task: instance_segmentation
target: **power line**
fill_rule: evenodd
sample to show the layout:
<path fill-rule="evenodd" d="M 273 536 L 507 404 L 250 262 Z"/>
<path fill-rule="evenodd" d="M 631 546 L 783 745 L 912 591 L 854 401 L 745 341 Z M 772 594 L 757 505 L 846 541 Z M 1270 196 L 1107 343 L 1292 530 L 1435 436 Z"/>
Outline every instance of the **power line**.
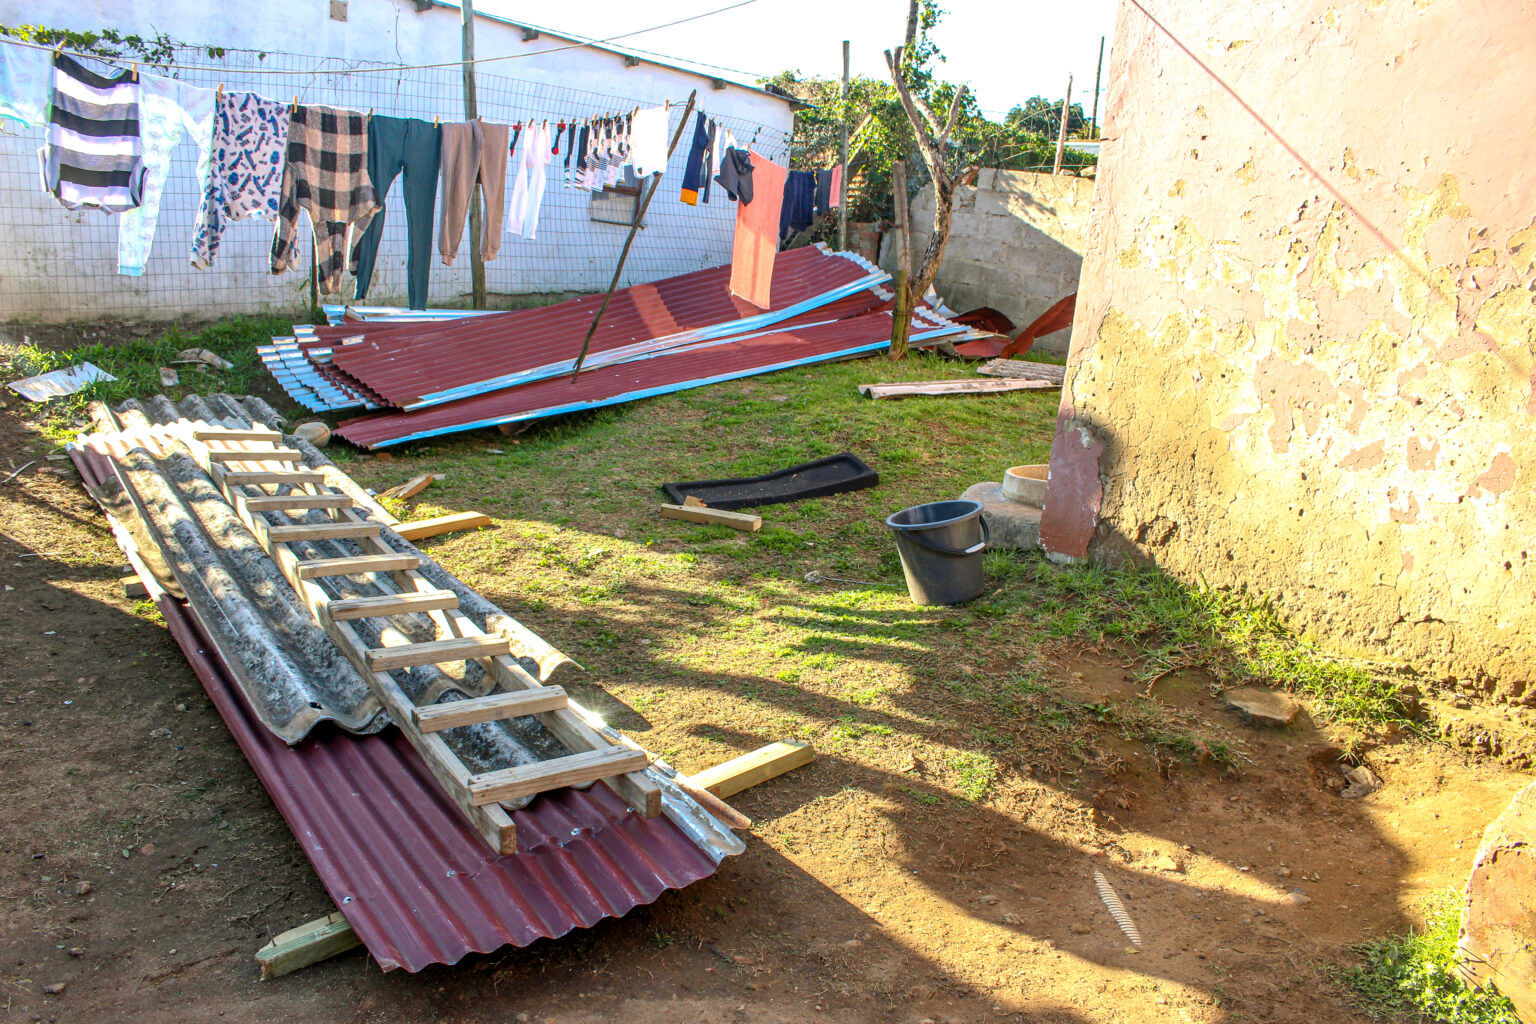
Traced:
<path fill-rule="evenodd" d="M 248 73 L 265 75 L 364 74 L 386 73 L 456 67 L 469 63 L 476 65 L 538 56 L 603 44 L 636 36 L 713 16 L 751 4 L 757 0 L 741 0 L 729 6 L 642 29 L 598 39 L 588 39 L 565 46 L 553 47 L 530 52 L 480 58 L 467 62 L 459 60 L 417 65 L 383 65 L 365 68 L 340 68 L 323 72 L 318 69 L 245 69 Z M 5 40 L 13 44 L 121 65 L 142 63 L 134 59 L 72 50 L 12 38 Z M 153 66 L 174 70 L 240 74 L 242 69 L 208 65 L 173 64 L 165 62 L 142 61 Z M 340 58 L 322 58 L 328 60 Z"/>

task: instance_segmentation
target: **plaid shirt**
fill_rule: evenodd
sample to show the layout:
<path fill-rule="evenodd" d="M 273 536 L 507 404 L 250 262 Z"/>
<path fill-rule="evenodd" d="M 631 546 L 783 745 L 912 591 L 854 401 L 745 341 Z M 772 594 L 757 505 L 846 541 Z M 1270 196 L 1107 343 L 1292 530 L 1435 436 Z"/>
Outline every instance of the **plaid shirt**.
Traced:
<path fill-rule="evenodd" d="M 361 234 L 380 207 L 367 170 L 368 114 L 318 105 L 300 105 L 291 112 L 280 209 L 270 262 L 274 274 L 288 270 L 298 262 L 297 225 L 300 209 L 308 212 L 315 233 L 319 291 L 328 294 L 339 292 L 348 253 L 347 234 L 349 226 Z"/>

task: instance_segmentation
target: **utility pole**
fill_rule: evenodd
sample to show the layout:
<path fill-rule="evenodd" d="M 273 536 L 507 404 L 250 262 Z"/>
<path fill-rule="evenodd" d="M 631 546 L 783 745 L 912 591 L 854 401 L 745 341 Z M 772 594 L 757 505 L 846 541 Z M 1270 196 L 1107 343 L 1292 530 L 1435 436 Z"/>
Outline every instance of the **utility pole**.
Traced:
<path fill-rule="evenodd" d="M 483 187 L 477 182 L 472 191 L 469 214 L 472 279 L 472 306 L 476 309 L 484 309 L 486 305 L 485 267 L 482 252 L 483 218 Z M 460 0 L 462 24 L 462 49 L 463 89 L 466 121 L 474 121 L 477 117 L 476 82 L 474 68 L 474 14 L 472 0 Z"/>
<path fill-rule="evenodd" d="M 1053 175 L 1060 175 L 1062 166 L 1066 138 L 1068 129 L 1070 106 L 1070 100 L 1072 84 L 1072 77 L 1070 74 L 1067 86 L 1066 96 L 1063 103 L 1053 171 Z"/>
<path fill-rule="evenodd" d="M 849 75 L 850 65 L 850 41 L 844 40 L 842 44 L 843 65 L 841 86 L 842 114 L 840 157 L 842 171 L 840 183 L 838 234 L 838 250 L 846 250 L 848 210 L 847 193 L 849 172 L 848 168 L 849 152 L 848 102 L 850 93 Z"/>
<path fill-rule="evenodd" d="M 1101 81 L 1103 57 L 1105 44 L 1105 37 L 1101 35 L 1101 40 L 1096 75 L 1091 126 L 1091 137 L 1096 140 L 1100 137 L 1097 114 Z"/>

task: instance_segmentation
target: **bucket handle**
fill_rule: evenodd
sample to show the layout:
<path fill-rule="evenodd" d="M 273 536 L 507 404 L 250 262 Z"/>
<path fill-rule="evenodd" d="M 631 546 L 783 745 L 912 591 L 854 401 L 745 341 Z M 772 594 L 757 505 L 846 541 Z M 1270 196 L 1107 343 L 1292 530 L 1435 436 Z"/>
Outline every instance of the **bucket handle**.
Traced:
<path fill-rule="evenodd" d="M 957 556 L 972 555 L 985 551 L 989 544 L 990 538 L 990 532 L 988 524 L 984 516 L 978 516 L 983 536 L 981 541 L 971 547 L 961 550 L 951 549 L 938 546 L 925 539 L 918 530 L 904 530 L 903 532 L 907 539 L 933 552 L 948 556 Z"/>

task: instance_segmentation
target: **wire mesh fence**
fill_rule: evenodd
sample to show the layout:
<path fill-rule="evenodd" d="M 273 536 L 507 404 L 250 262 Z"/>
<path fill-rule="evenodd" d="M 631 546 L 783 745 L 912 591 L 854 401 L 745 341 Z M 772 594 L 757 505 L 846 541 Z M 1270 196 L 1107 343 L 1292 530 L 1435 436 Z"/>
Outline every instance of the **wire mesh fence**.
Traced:
<path fill-rule="evenodd" d="M 202 191 L 195 175 L 198 147 L 185 137 L 173 154 L 152 249 L 142 277 L 117 274 L 118 219 L 96 210 L 64 210 L 41 186 L 38 159 L 43 129 L 0 131 L 0 281 L 0 320 L 59 323 L 99 320 L 209 319 L 234 313 L 295 312 L 310 305 L 309 259 L 284 275 L 270 273 L 273 223 L 258 218 L 229 225 L 215 263 L 207 270 L 194 269 L 187 259 Z M 458 67 L 349 73 L 383 64 L 288 53 L 179 47 L 170 64 L 224 65 L 226 72 L 140 67 L 202 87 L 254 92 L 273 100 L 332 105 L 390 116 L 462 121 L 462 74 Z M 497 257 L 485 264 L 491 307 L 506 305 L 510 294 L 606 289 L 632 219 L 624 192 L 596 194 L 563 185 L 562 165 L 551 162 L 536 239 L 504 235 Z M 736 206 L 721 196 L 708 204 L 685 206 L 677 198 L 688 147 L 685 132 L 635 241 L 621 284 L 633 284 L 729 262 Z M 625 96 L 482 71 L 477 72 L 478 113 L 486 121 L 505 123 L 578 120 L 671 102 L 670 128 L 676 129 L 687 97 L 664 80 L 638 76 Z M 385 225 L 368 304 L 405 304 L 407 242 L 402 183 L 397 179 L 384 202 Z M 471 271 L 467 229 L 449 266 L 436 253 L 440 224 L 434 224 L 430 305 L 467 306 Z M 787 161 L 789 140 L 785 129 L 710 109 L 711 90 L 700 91 L 699 108 L 773 160 Z M 308 216 L 300 216 L 300 252 L 310 252 Z M 345 275 L 342 295 L 329 301 L 353 299 L 352 277 Z"/>

